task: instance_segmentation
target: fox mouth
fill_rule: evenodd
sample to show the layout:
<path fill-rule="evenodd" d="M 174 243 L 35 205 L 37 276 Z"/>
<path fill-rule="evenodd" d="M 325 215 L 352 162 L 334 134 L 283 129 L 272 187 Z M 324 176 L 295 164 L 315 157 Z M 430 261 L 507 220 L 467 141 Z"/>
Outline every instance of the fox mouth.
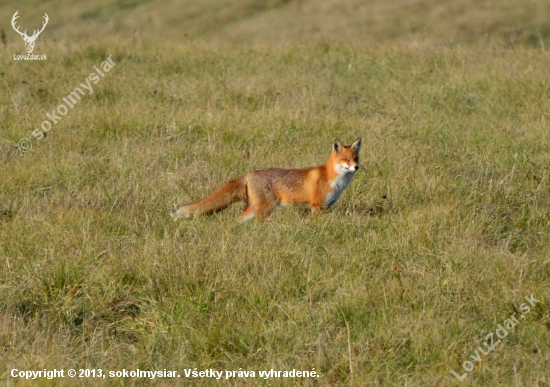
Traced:
<path fill-rule="evenodd" d="M 345 172 L 348 173 L 355 173 L 359 167 L 360 166 L 353 167 L 345 166 L 344 169 Z"/>
<path fill-rule="evenodd" d="M 338 174 L 343 175 L 348 174 L 352 174 L 356 172 L 359 167 L 360 166 L 350 166 L 346 164 L 340 164 L 335 168 Z"/>

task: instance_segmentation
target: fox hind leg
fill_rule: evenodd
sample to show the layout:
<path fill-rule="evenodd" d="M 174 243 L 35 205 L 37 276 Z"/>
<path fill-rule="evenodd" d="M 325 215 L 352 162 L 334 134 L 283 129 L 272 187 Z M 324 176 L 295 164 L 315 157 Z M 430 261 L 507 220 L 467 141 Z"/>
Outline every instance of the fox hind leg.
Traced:
<path fill-rule="evenodd" d="M 263 220 L 267 218 L 271 213 L 275 207 L 275 205 L 270 205 L 266 203 L 261 207 L 259 208 L 257 216 L 258 216 L 258 218 Z"/>
<path fill-rule="evenodd" d="M 260 196 L 253 199 L 251 197 L 251 201 L 255 215 L 259 219 L 264 220 L 269 216 L 275 207 L 276 203 L 275 201 L 268 198 L 264 196 Z"/>
<path fill-rule="evenodd" d="M 252 206 L 250 203 L 247 203 L 246 207 L 242 215 L 240 217 L 239 215 L 238 221 L 242 223 L 246 222 L 254 218 L 256 215 Z"/>
<path fill-rule="evenodd" d="M 248 196 L 248 202 L 244 212 L 241 218 L 242 221 L 246 221 L 255 217 L 262 220 L 268 217 L 275 207 L 277 203 L 275 197 L 271 197 L 271 195 L 266 195 L 265 190 L 258 189 L 254 189 L 254 187 L 249 187 Z"/>

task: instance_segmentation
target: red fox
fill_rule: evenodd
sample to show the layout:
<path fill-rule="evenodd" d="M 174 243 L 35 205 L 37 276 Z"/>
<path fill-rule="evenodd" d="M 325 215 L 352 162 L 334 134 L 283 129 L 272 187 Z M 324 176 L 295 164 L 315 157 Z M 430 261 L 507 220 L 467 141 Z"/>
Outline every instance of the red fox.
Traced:
<path fill-rule="evenodd" d="M 334 141 L 329 159 L 323 166 L 300 169 L 286 169 L 272 168 L 250 172 L 224 184 L 207 197 L 199 201 L 184 205 L 170 215 L 175 219 L 184 218 L 217 212 L 236 202 L 246 202 L 244 213 L 238 218 L 243 222 L 256 217 L 260 219 L 266 219 L 277 205 L 295 205 L 306 204 L 310 206 L 314 215 L 321 207 L 329 207 L 337 202 L 343 192 L 351 182 L 359 166 L 359 153 L 362 141 L 359 137 L 351 146 L 343 146 L 339 140 Z"/>

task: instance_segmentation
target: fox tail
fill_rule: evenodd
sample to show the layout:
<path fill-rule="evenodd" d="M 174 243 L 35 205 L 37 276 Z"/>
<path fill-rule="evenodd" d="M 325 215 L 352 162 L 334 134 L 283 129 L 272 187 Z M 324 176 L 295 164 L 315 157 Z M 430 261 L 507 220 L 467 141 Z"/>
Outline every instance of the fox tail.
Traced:
<path fill-rule="evenodd" d="M 238 202 L 247 200 L 247 193 L 246 184 L 244 176 L 241 176 L 232 181 L 225 183 L 204 199 L 182 206 L 169 215 L 174 219 L 187 218 L 198 215 L 209 214 L 222 210 L 231 204 Z"/>

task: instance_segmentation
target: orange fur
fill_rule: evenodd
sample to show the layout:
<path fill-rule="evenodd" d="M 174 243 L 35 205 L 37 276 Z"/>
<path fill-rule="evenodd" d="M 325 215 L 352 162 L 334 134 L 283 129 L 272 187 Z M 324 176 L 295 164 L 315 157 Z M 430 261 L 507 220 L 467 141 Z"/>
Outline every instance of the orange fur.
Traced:
<path fill-rule="evenodd" d="M 304 204 L 309 205 L 314 213 L 323 207 L 327 207 L 334 204 L 351 181 L 358 166 L 359 160 L 358 156 L 361 145 L 360 137 L 351 146 L 343 146 L 338 139 L 334 141 L 331 154 L 326 164 L 322 166 L 299 169 L 286 169 L 272 168 L 263 170 L 253 171 L 224 184 L 204 199 L 181 207 L 171 215 L 175 219 L 208 214 L 219 211 L 236 202 L 246 202 L 246 207 L 240 219 L 245 221 L 255 217 L 265 219 L 277 205 L 297 205 Z"/>

